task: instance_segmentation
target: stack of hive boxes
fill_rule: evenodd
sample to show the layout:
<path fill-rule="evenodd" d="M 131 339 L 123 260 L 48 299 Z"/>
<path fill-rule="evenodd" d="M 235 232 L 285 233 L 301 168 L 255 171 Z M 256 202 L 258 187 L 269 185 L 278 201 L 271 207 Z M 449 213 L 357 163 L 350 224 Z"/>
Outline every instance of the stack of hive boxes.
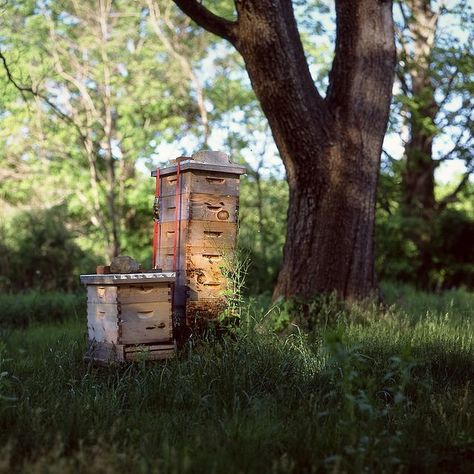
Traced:
<path fill-rule="evenodd" d="M 245 168 L 233 164 L 223 152 L 197 152 L 191 158 L 181 157 L 169 166 L 159 170 L 159 208 L 158 247 L 155 267 L 167 271 L 176 271 L 176 282 L 173 302 L 176 326 L 191 326 L 203 318 L 216 318 L 225 305 L 224 293 L 227 285 L 222 270 L 226 259 L 231 259 L 235 249 L 238 225 L 239 193 L 239 177 L 245 172 Z M 157 172 L 151 174 L 156 177 Z"/>

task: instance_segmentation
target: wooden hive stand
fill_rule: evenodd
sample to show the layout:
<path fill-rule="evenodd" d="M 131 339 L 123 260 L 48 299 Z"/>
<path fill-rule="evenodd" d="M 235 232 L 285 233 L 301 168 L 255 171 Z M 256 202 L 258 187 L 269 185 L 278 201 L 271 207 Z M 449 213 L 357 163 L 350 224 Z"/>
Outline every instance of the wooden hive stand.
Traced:
<path fill-rule="evenodd" d="M 87 289 L 87 313 L 89 346 L 86 358 L 98 363 L 121 362 L 145 359 L 156 360 L 174 356 L 175 352 L 172 318 L 172 291 L 175 280 L 175 273 L 152 272 L 148 273 L 89 275 L 80 275 L 81 282 L 85 284 Z"/>
<path fill-rule="evenodd" d="M 228 156 L 222 152 L 204 151 L 195 154 L 191 157 L 180 157 L 169 165 L 151 173 L 157 180 L 158 223 L 156 244 L 157 248 L 154 268 L 176 272 L 176 284 L 174 288 L 174 305 L 175 327 L 179 331 L 192 327 L 203 321 L 217 318 L 225 306 L 225 296 L 226 282 L 221 269 L 225 259 L 232 259 L 235 249 L 238 227 L 239 193 L 239 178 L 246 170 L 230 161 Z"/>

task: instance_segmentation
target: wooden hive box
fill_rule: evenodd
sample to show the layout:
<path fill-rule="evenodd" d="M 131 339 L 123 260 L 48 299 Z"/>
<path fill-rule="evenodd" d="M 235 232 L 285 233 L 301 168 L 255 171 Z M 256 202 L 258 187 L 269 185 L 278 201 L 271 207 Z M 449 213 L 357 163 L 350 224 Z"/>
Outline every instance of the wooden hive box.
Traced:
<path fill-rule="evenodd" d="M 91 275 L 81 275 L 81 282 L 85 284 L 87 289 L 87 314 L 89 347 L 86 357 L 97 362 L 122 362 L 143 359 L 155 360 L 171 357 L 175 352 L 172 318 L 172 291 L 175 280 L 175 274 L 154 272 L 150 273 Z"/>
<path fill-rule="evenodd" d="M 176 163 L 151 173 L 158 180 L 159 198 L 159 219 L 157 245 L 157 257 L 153 267 L 176 272 L 176 284 L 174 290 L 174 304 L 175 326 L 180 328 L 193 326 L 198 320 L 216 318 L 225 306 L 225 298 L 223 294 L 226 288 L 226 282 L 222 272 L 222 267 L 226 259 L 232 258 L 235 248 L 238 229 L 239 189 L 240 176 L 246 169 L 229 161 L 228 156 L 220 152 L 198 152 L 190 158 L 185 157 L 177 158 Z"/>

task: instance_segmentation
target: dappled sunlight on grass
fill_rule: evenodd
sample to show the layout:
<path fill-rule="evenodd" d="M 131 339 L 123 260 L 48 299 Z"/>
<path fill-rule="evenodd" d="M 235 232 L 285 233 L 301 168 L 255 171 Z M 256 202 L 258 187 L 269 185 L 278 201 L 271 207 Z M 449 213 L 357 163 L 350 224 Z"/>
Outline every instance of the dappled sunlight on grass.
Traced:
<path fill-rule="evenodd" d="M 59 325 L 36 325 L 4 333 L 1 355 L 0 402 L 0 439 L 4 446 L 2 471 L 99 472 L 120 468 L 138 472 L 355 472 L 366 471 L 401 472 L 417 470 L 470 472 L 473 466 L 474 440 L 473 393 L 470 385 L 474 372 L 473 295 L 462 291 L 430 296 L 412 292 L 401 297 L 394 287 L 386 308 L 348 309 L 329 301 L 312 306 L 313 329 L 307 331 L 295 323 L 299 317 L 281 306 L 270 311 L 253 303 L 244 310 L 240 327 L 229 337 L 208 335 L 206 339 L 193 338 L 179 358 L 156 364 L 146 363 L 116 367 L 95 368 L 82 360 L 85 344 L 85 323 L 74 319 Z"/>

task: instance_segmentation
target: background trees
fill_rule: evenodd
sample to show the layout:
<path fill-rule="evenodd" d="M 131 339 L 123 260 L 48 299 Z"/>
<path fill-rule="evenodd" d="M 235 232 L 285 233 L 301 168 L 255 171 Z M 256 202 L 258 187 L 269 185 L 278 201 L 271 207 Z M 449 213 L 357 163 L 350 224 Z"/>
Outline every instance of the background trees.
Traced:
<path fill-rule="evenodd" d="M 242 55 L 255 93 L 267 118 L 286 170 L 289 187 L 289 201 L 287 235 L 282 266 L 274 294 L 285 297 L 301 296 L 308 298 L 320 292 L 337 292 L 342 298 L 355 299 L 372 296 L 377 288 L 374 270 L 373 238 L 376 190 L 381 148 L 387 122 L 395 62 L 391 2 L 358 2 L 336 1 L 336 17 L 337 29 L 334 58 L 325 99 L 318 91 L 311 76 L 290 1 L 236 1 L 235 6 L 237 16 L 231 20 L 218 16 L 197 1 L 175 0 L 182 10 L 207 30 L 229 41 Z"/>
<path fill-rule="evenodd" d="M 207 146 L 229 152 L 235 161 L 246 162 L 249 171 L 242 183 L 240 247 L 251 257 L 249 292 L 272 291 L 281 265 L 289 191 L 268 125 L 253 90 L 241 56 L 227 43 L 194 24 L 170 1 L 118 2 L 10 2 L 2 7 L 0 50 L 17 85 L 27 89 L 22 93 L 16 89 L 0 63 L 0 196 L 2 245 L 0 261 L 3 288 L 24 288 L 21 275 L 42 265 L 55 257 L 65 262 L 60 271 L 70 273 L 68 286 L 74 285 L 78 271 L 89 271 L 117 251 L 133 255 L 147 267 L 150 257 L 151 224 L 150 215 L 153 187 L 148 171 L 159 162 Z M 393 159 L 384 159 L 377 201 L 376 269 L 381 278 L 410 281 L 433 288 L 473 283 L 473 259 L 469 243 L 473 231 L 472 184 L 463 174 L 449 183 L 437 181 L 438 170 L 458 157 L 468 164 L 472 155 L 470 87 L 473 68 L 469 33 L 470 11 L 467 5 L 442 11 L 434 0 L 429 7 L 439 15 L 430 56 L 427 81 L 439 110 L 434 119 L 423 110 L 424 94 L 413 94 L 411 77 L 424 63 L 413 58 L 415 18 L 410 9 L 420 3 L 403 2 L 404 17 L 396 4 L 399 59 L 390 129 L 406 140 L 407 153 L 397 156 L 392 147 L 385 148 Z M 328 83 L 335 23 L 331 2 L 294 1 L 295 15 L 312 79 L 322 91 Z M 409 131 L 416 122 L 431 138 L 431 159 L 423 160 L 433 185 L 434 204 L 428 212 L 422 205 L 406 204 L 407 179 L 416 182 L 423 173 L 407 164 L 411 138 Z M 234 13 L 231 1 L 209 1 L 205 4 L 229 19 Z M 21 241 L 38 249 L 34 260 L 16 244 Z M 37 233 L 40 218 L 49 220 L 48 229 Z M 65 250 L 59 258 L 54 246 L 68 249 L 73 243 L 79 251 Z M 429 268 L 422 271 L 423 258 Z M 110 220 L 111 204 L 115 210 Z"/>
<path fill-rule="evenodd" d="M 424 0 L 396 2 L 398 57 L 397 82 L 392 122 L 396 131 L 403 137 L 403 159 L 399 162 L 391 160 L 390 169 L 399 179 L 396 200 L 400 207 L 391 209 L 389 226 L 398 228 L 396 241 L 404 245 L 403 249 L 399 247 L 399 276 L 412 279 L 422 286 L 431 288 L 473 278 L 472 267 L 474 257 L 468 243 L 473 237 L 472 219 L 460 203 L 471 195 L 472 188 L 468 181 L 473 170 L 473 69 L 472 33 L 474 24 L 472 10 L 466 2 L 448 2 Z M 464 170 L 450 186 L 436 186 L 436 171 L 456 160 L 464 163 Z"/>
<path fill-rule="evenodd" d="M 156 13 L 150 16 L 144 8 L 130 7 L 127 2 L 59 1 L 46 4 L 31 2 L 28 6 L 15 4 L 3 13 L 13 27 L 3 42 L 4 55 L 8 60 L 10 72 L 18 85 L 33 92 L 23 91 L 24 103 L 16 95 L 6 107 L 16 113 L 4 118 L 3 137 L 4 159 L 12 173 L 17 168 L 16 178 L 28 181 L 28 177 L 20 175 L 22 165 L 25 161 L 36 162 L 46 180 L 41 187 L 41 201 L 45 200 L 44 185 L 53 188 L 60 182 L 61 194 L 56 199 L 67 199 L 71 212 L 80 214 L 86 235 L 91 233 L 103 242 L 103 255 L 109 258 L 128 249 L 123 229 L 128 229 L 140 235 L 145 227 L 143 220 L 136 224 L 136 203 L 129 205 L 137 185 L 135 178 L 139 159 L 148 160 L 154 151 L 153 141 L 178 137 L 198 122 L 201 98 L 196 99 L 190 94 L 193 84 L 181 77 L 181 64 L 170 61 L 168 55 L 170 46 L 189 26 L 189 21 L 175 20 L 174 37 L 161 42 L 156 40 Z M 196 37 L 189 44 L 188 53 L 189 61 L 203 52 L 208 43 Z M 27 199 L 38 199 L 39 190 L 33 179 Z M 145 200 L 147 192 L 141 188 Z M 64 197 L 64 187 L 69 190 Z"/>

